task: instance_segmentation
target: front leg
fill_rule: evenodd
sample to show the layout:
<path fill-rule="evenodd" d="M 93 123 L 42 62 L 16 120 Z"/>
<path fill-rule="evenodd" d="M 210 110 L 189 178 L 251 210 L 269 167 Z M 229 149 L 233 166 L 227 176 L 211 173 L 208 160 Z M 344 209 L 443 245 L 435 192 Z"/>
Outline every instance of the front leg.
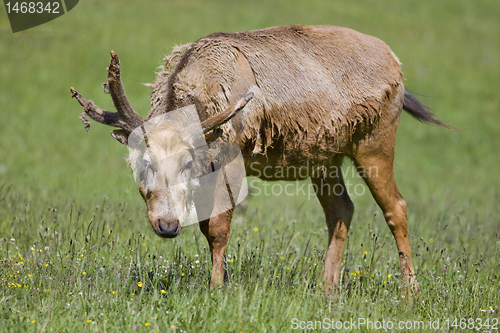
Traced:
<path fill-rule="evenodd" d="M 207 239 L 210 249 L 213 267 L 212 268 L 211 281 L 210 285 L 212 289 L 217 286 L 222 286 L 224 283 L 224 254 L 230 234 L 231 221 L 234 209 L 229 210 L 212 218 L 200 222 L 200 229 Z"/>

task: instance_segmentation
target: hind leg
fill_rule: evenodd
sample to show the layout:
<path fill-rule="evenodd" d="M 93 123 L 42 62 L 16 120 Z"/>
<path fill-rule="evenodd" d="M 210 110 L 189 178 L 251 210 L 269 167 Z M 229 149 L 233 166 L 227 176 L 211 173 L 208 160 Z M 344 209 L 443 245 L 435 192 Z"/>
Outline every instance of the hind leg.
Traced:
<path fill-rule="evenodd" d="M 393 164 L 394 160 L 394 155 L 395 135 L 397 122 L 390 124 L 394 126 L 383 127 L 384 133 L 373 136 L 359 143 L 353 153 L 353 157 L 360 174 L 364 179 L 377 203 L 382 210 L 386 221 L 395 239 L 398 249 L 402 275 L 408 286 L 415 292 L 418 288 L 411 256 L 410 246 L 407 227 L 406 203 L 399 191 L 395 181 Z"/>
<path fill-rule="evenodd" d="M 325 264 L 324 277 L 327 293 L 333 292 L 334 286 L 338 284 L 344 247 L 354 210 L 354 206 L 347 193 L 340 169 L 341 165 L 341 159 L 340 162 L 334 166 L 339 172 L 337 177 L 312 177 L 311 179 L 316 188 L 317 196 L 324 211 L 329 234 L 328 246 Z"/>

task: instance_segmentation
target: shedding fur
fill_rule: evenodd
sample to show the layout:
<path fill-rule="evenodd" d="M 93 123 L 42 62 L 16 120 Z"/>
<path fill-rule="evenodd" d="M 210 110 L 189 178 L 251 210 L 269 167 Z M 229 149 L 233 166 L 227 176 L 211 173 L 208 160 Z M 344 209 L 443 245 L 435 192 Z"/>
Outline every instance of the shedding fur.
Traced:
<path fill-rule="evenodd" d="M 235 33 L 219 33 L 206 36 L 193 43 L 174 48 L 172 54 L 167 56 L 154 84 L 149 118 L 198 101 L 200 118 L 213 116 L 242 96 L 253 85 L 256 95 L 241 114 L 224 126 L 223 140 L 238 143 L 243 150 L 266 156 L 270 153 L 281 156 L 276 160 L 283 165 L 296 163 L 302 160 L 314 160 L 320 163 L 326 161 L 331 154 L 345 152 L 345 147 L 359 127 L 375 123 L 382 112 L 394 112 L 395 118 L 400 110 L 386 110 L 394 99 L 402 99 L 404 92 L 399 62 L 387 45 L 378 39 L 346 28 L 325 26 L 290 26 Z"/>

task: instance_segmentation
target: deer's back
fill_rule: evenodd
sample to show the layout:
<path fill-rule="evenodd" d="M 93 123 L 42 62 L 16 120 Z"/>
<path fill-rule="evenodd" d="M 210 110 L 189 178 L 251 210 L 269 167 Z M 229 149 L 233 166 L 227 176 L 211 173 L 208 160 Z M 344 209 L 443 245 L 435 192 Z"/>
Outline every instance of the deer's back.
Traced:
<path fill-rule="evenodd" d="M 176 69 L 168 75 L 171 98 L 160 107 L 167 111 L 200 99 L 203 110 L 199 110 L 201 118 L 216 114 L 238 99 L 253 85 L 257 95 L 239 116 L 224 126 L 226 139 L 235 142 L 257 154 L 286 155 L 289 161 L 308 159 L 325 159 L 329 153 L 342 151 L 352 135 L 363 124 L 375 124 L 380 117 L 396 117 L 399 113 L 404 91 L 399 61 L 386 44 L 378 39 L 346 28 L 326 26 L 289 26 L 235 33 L 218 33 L 206 36 L 184 48 L 182 56 L 178 56 Z"/>

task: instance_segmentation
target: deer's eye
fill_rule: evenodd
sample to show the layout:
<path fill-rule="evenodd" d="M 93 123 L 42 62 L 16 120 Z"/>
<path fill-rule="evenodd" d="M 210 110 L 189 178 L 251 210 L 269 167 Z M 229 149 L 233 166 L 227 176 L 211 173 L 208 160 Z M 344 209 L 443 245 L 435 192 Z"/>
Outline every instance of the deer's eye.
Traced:
<path fill-rule="evenodd" d="M 186 164 L 184 167 L 184 170 L 191 170 L 193 166 L 193 162 L 192 160 L 187 163 Z"/>
<path fill-rule="evenodd" d="M 191 172 L 193 166 L 193 162 L 192 160 L 188 162 L 187 162 L 182 169 L 181 172 L 184 177 L 188 176 L 188 173 Z"/>
<path fill-rule="evenodd" d="M 142 183 L 143 183 L 146 189 L 152 189 L 154 186 L 155 181 L 156 171 L 153 164 L 152 164 L 148 161 L 143 161 L 142 170 L 139 175 Z"/>
<path fill-rule="evenodd" d="M 152 191 L 149 189 L 145 187 L 144 181 L 141 181 L 139 185 L 139 191 L 142 197 L 146 200 L 150 199 L 151 195 L 152 195 Z"/>

